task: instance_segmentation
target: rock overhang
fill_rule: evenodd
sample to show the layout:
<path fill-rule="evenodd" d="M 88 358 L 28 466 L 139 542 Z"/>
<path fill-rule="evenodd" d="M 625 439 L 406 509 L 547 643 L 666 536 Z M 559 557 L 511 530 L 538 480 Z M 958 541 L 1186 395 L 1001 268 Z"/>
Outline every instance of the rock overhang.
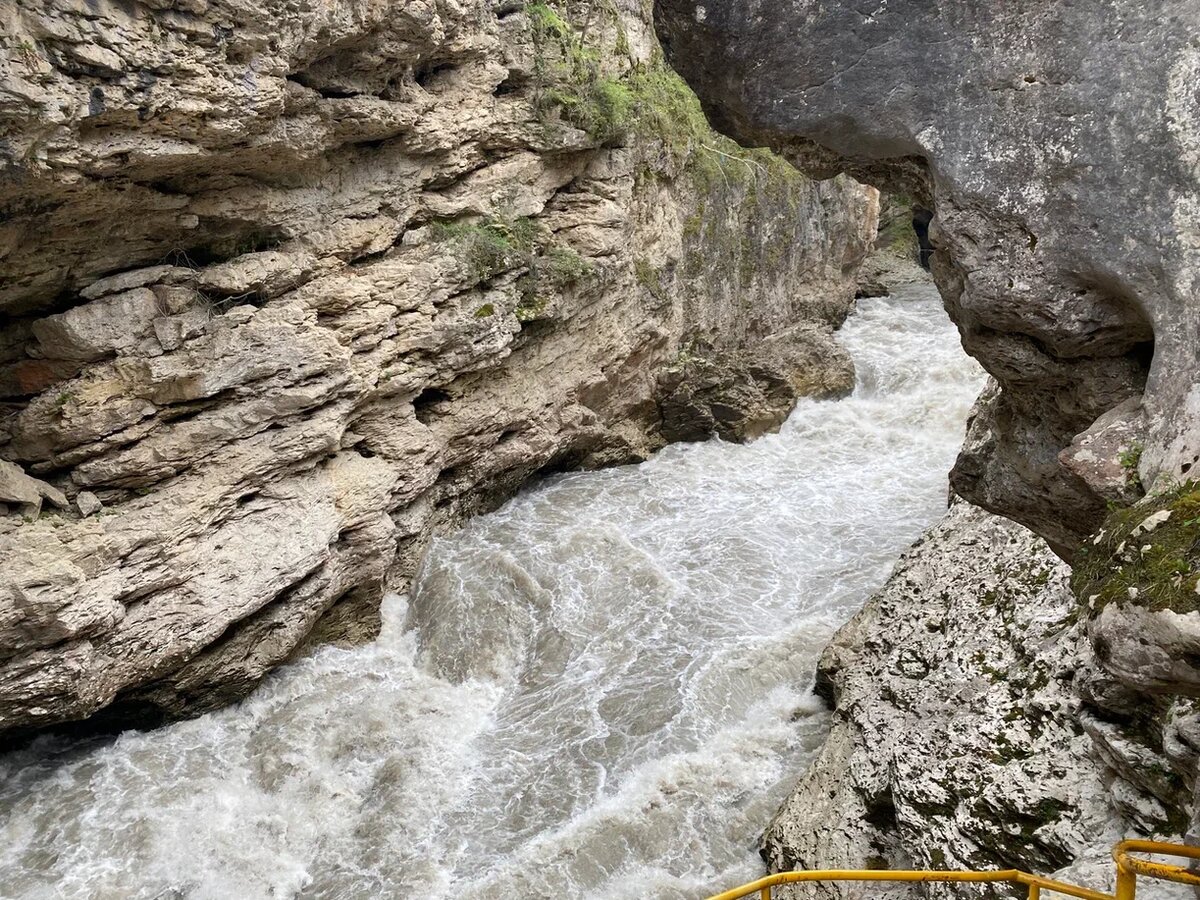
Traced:
<path fill-rule="evenodd" d="M 1184 475 L 1200 455 L 1200 403 L 1194 385 L 1200 317 L 1200 243 L 1195 238 L 1200 200 L 1200 83 L 1194 36 L 1200 25 L 1200 2 L 1028 6 L 908 0 L 861 4 L 656 0 L 657 26 L 668 57 L 697 91 L 715 125 L 745 142 L 771 145 L 818 178 L 844 171 L 865 182 L 905 190 L 936 209 L 934 276 L 967 347 L 996 378 L 1002 390 L 980 409 L 954 477 L 955 488 L 975 502 L 1028 524 L 1067 557 L 1103 519 L 1111 486 L 1071 462 L 1071 444 L 1114 407 L 1135 403 L 1139 416 L 1123 420 L 1120 440 L 1089 442 L 1115 456 L 1138 448 L 1141 486 Z"/>

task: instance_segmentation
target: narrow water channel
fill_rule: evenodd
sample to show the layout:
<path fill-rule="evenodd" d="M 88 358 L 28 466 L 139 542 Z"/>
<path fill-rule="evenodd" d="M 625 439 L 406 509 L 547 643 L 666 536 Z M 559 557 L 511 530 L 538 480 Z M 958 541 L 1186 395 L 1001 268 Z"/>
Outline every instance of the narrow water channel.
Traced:
<path fill-rule="evenodd" d="M 328 649 L 276 673 L 251 699 L 231 709 L 156 731 L 82 743 L 49 738 L 0 760 L 0 895 L 15 898 L 598 898 L 693 897 L 759 875 L 756 838 L 823 737 L 828 716 L 811 694 L 813 665 L 832 632 L 884 581 L 897 555 L 945 508 L 946 476 L 983 374 L 966 356 L 932 288 L 912 288 L 897 297 L 863 301 L 840 335 L 857 362 L 857 388 L 841 402 L 802 402 L 780 432 L 743 446 L 718 442 L 670 447 L 646 464 L 556 477 L 432 547 L 409 598 L 389 597 L 381 639 L 364 649 Z"/>

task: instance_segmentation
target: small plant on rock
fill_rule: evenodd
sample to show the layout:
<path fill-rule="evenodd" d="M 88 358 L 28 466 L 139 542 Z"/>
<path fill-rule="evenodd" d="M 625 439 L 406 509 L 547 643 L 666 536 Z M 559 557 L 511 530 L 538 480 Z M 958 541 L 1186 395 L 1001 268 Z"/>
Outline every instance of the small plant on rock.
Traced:
<path fill-rule="evenodd" d="M 473 284 L 485 281 L 504 271 L 526 263 L 533 249 L 537 235 L 537 225 L 528 217 L 513 219 L 491 218 L 480 221 L 455 221 L 434 223 L 431 228 L 434 241 L 452 243 L 465 266 Z"/>
<path fill-rule="evenodd" d="M 1143 451 L 1142 444 L 1135 442 L 1120 453 L 1118 457 L 1119 463 L 1126 472 L 1126 481 L 1129 487 L 1136 487 L 1139 482 L 1138 470 Z"/>
<path fill-rule="evenodd" d="M 1156 495 L 1134 506 L 1112 512 L 1094 538 L 1085 543 L 1073 567 L 1072 588 L 1090 614 L 1095 615 L 1109 603 L 1134 603 L 1152 610 L 1170 610 L 1179 613 L 1200 612 L 1200 483 L 1190 482 L 1163 494 Z"/>

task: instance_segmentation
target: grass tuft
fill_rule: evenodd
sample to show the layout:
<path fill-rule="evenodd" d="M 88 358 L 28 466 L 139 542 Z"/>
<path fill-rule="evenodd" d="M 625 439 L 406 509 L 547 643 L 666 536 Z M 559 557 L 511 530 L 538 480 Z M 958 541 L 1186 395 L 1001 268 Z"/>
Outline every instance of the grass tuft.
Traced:
<path fill-rule="evenodd" d="M 1080 549 L 1072 577 L 1072 589 L 1090 616 L 1094 616 L 1110 603 L 1132 603 L 1154 611 L 1169 610 L 1179 613 L 1200 612 L 1200 483 L 1189 482 L 1169 492 L 1151 497 L 1133 507 L 1115 510 L 1109 515 L 1100 531 Z M 1148 528 L 1148 519 L 1169 512 L 1169 518 L 1152 528 Z"/>

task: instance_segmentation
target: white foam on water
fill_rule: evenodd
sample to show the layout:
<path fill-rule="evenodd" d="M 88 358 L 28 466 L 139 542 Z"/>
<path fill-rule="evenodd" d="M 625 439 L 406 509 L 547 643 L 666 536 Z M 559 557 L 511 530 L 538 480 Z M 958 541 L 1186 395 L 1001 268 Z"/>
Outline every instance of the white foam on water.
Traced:
<path fill-rule="evenodd" d="M 837 402 L 802 401 L 780 432 L 742 446 L 717 441 L 669 447 L 646 464 L 556 477 L 432 546 L 408 599 L 388 597 L 380 640 L 354 650 L 328 648 L 276 672 L 247 702 L 157 731 L 86 742 L 46 739 L 0 760 L 0 894 L 15 898 L 332 898 L 695 897 L 760 875 L 756 838 L 825 735 L 827 714 L 811 692 L 814 666 L 827 639 L 885 579 L 896 557 L 945 508 L 946 476 L 961 439 L 966 412 L 982 382 L 930 288 L 862 303 L 840 335 L 857 362 L 858 384 L 853 396 Z"/>

